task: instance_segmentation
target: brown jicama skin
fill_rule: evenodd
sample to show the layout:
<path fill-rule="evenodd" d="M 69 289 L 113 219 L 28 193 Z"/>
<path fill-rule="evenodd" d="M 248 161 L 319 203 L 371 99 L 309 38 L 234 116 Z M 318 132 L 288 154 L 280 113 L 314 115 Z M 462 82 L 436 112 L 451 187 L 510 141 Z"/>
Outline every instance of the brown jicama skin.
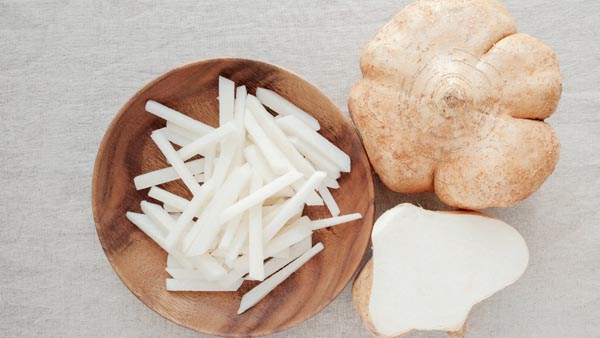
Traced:
<path fill-rule="evenodd" d="M 552 172 L 558 160 L 559 144 L 554 130 L 542 121 L 555 111 L 561 94 L 561 82 L 557 58 L 550 49 L 529 35 L 517 33 L 515 23 L 502 5 L 496 0 L 422 0 L 408 6 L 387 23 L 366 47 L 361 59 L 363 78 L 352 88 L 349 99 L 350 113 L 361 135 L 372 164 L 384 183 L 393 190 L 406 193 L 433 191 L 448 205 L 468 209 L 510 206 L 526 198 L 538 189 Z"/>

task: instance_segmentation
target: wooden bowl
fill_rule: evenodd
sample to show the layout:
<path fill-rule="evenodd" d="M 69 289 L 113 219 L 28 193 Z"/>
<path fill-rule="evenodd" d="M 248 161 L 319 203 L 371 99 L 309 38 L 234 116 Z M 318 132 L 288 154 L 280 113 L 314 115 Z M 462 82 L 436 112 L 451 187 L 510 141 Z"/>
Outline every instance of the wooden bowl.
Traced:
<path fill-rule="evenodd" d="M 261 62 L 241 59 L 213 59 L 189 64 L 173 70 L 152 81 L 131 98 L 119 112 L 110 125 L 99 148 L 92 183 L 92 204 L 97 233 L 108 260 L 123 283 L 146 305 L 164 317 L 178 324 L 207 334 L 223 336 L 259 336 L 271 334 L 291 327 L 309 319 L 331 302 L 345 287 L 356 271 L 367 248 L 373 223 L 374 203 L 374 191 L 370 165 L 358 135 L 350 122 L 327 96 L 299 76 L 276 66 Z M 168 166 L 150 137 L 151 131 L 165 126 L 164 121 L 146 112 L 144 106 L 147 99 L 153 99 L 197 119 L 214 126 L 218 124 L 218 75 L 226 76 L 240 85 L 246 85 L 253 95 L 257 86 L 274 90 L 317 118 L 321 124 L 321 133 L 348 154 L 352 161 L 352 173 L 342 175 L 339 189 L 332 191 L 343 214 L 361 212 L 364 219 L 316 232 L 313 236 L 313 243 L 322 242 L 326 248 L 255 306 L 241 315 L 236 314 L 242 295 L 252 288 L 257 282 L 245 282 L 238 292 L 167 292 L 165 286 L 166 253 L 148 237 L 125 218 L 126 211 L 140 212 L 139 202 L 147 198 L 147 189 L 137 192 L 132 181 L 135 175 Z M 313 219 L 330 217 L 325 207 L 311 207 L 304 211 Z M 179 182 L 165 184 L 167 190 L 189 197 L 187 189 Z"/>

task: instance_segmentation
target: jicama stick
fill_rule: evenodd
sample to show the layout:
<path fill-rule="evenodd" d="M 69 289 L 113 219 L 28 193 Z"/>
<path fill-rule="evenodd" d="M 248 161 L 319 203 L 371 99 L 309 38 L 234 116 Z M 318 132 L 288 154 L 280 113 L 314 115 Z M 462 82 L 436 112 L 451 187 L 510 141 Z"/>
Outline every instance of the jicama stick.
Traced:
<path fill-rule="evenodd" d="M 308 195 L 318 187 L 326 176 L 325 172 L 316 171 L 297 192 L 294 196 L 287 201 L 275 217 L 264 229 L 264 239 L 266 243 L 281 229 L 290 218 L 296 214 L 298 209 L 301 209 L 305 202 Z"/>
<path fill-rule="evenodd" d="M 320 128 L 319 122 L 313 117 L 284 98 L 275 92 L 274 91 L 262 88 L 257 88 L 256 93 L 259 100 L 265 105 L 281 115 L 292 115 L 298 118 L 307 124 L 312 130 L 318 131 Z"/>
<path fill-rule="evenodd" d="M 212 178 L 215 182 L 214 184 L 217 186 L 221 186 L 230 170 L 236 151 L 240 146 L 241 140 L 237 139 L 237 137 L 230 137 L 221 141 L 221 147 L 220 156 L 216 160 L 214 174 Z"/>
<path fill-rule="evenodd" d="M 299 151 L 310 160 L 313 165 L 314 165 L 320 170 L 327 172 L 329 178 L 338 179 L 341 175 L 337 166 L 328 159 L 326 158 L 310 145 L 304 141 L 297 138 L 293 136 L 290 136 L 289 139 L 298 150 Z"/>
<path fill-rule="evenodd" d="M 146 101 L 145 109 L 149 112 L 157 116 L 189 130 L 202 135 L 211 132 L 214 128 L 181 113 L 175 110 L 165 106 L 153 100 Z"/>
<path fill-rule="evenodd" d="M 202 174 L 195 174 L 194 177 L 198 183 L 201 183 L 205 182 L 205 178 L 204 174 L 200 173 Z"/>
<path fill-rule="evenodd" d="M 177 134 L 190 140 L 193 141 L 202 136 L 203 134 L 192 131 L 176 124 L 170 121 L 166 122 L 166 130 L 173 134 Z"/>
<path fill-rule="evenodd" d="M 165 236 L 171 231 L 175 228 L 176 221 L 159 205 L 145 201 L 141 201 L 140 206 L 144 214 L 149 217 L 152 222 L 157 225 L 162 229 Z"/>
<path fill-rule="evenodd" d="M 225 222 L 242 213 L 251 207 L 260 204 L 277 192 L 283 189 L 302 177 L 301 173 L 295 171 L 291 171 L 281 176 L 267 184 L 259 188 L 255 191 L 240 200 L 223 211 L 220 218 L 220 222 Z M 262 178 L 258 176 L 257 180 L 262 183 Z"/>
<path fill-rule="evenodd" d="M 310 237 L 306 237 L 305 239 L 289 248 L 289 256 L 286 258 L 273 258 L 267 261 L 264 265 L 264 274 L 265 278 L 269 277 L 274 273 L 278 271 L 303 254 L 311 248 L 312 246 Z M 255 280 L 249 276 L 245 278 L 248 280 Z"/>
<path fill-rule="evenodd" d="M 275 121 L 272 115 L 266 110 L 255 96 L 248 95 L 247 100 L 247 107 L 252 112 L 255 119 L 265 132 L 270 139 L 275 143 L 293 166 L 307 177 L 310 177 L 316 170 L 298 151 L 290 141 L 287 135 L 283 132 Z"/>
<path fill-rule="evenodd" d="M 227 226 L 221 238 L 221 240 L 218 246 L 218 249 L 227 249 L 230 245 L 234 238 L 241 223 L 248 223 L 247 214 L 240 214 L 233 218 L 227 222 Z"/>
<path fill-rule="evenodd" d="M 148 196 L 166 204 L 170 205 L 172 207 L 177 208 L 180 212 L 186 209 L 189 203 L 188 200 L 163 189 L 155 186 L 154 186 L 148 191 Z"/>
<path fill-rule="evenodd" d="M 198 154 L 206 156 L 208 150 L 213 147 L 219 142 L 232 133 L 236 132 L 236 128 L 234 124 L 230 122 L 225 124 L 205 135 L 182 148 L 177 151 L 179 157 L 183 160 L 187 160 L 192 157 Z"/>
<path fill-rule="evenodd" d="M 168 167 L 166 168 L 160 169 L 136 176 L 134 179 L 134 183 L 137 190 L 141 190 L 146 188 L 163 184 L 172 181 L 176 180 L 180 178 L 176 170 L 172 167 Z M 185 165 L 192 175 L 195 175 L 203 172 L 204 168 L 204 159 L 197 159 L 185 163 Z"/>
<path fill-rule="evenodd" d="M 268 242 L 269 251 L 277 253 L 292 246 L 294 244 L 299 242 L 305 238 L 311 236 L 312 232 L 311 225 L 312 225 L 310 219 L 306 216 L 304 216 L 289 226 L 287 230 L 283 231 Z"/>
<path fill-rule="evenodd" d="M 340 216 L 317 220 L 311 222 L 311 226 L 313 231 L 333 226 L 344 223 L 353 221 L 362 218 L 362 215 L 359 213 L 349 214 Z"/>
<path fill-rule="evenodd" d="M 236 200 L 249 182 L 251 175 L 250 165 L 247 164 L 237 169 L 225 182 L 214 195 L 213 199 L 206 208 L 206 212 L 196 222 L 183 242 L 184 246 L 184 252 L 189 255 L 199 255 L 208 251 L 223 226 L 217 222 L 219 211 Z"/>
<path fill-rule="evenodd" d="M 163 202 L 163 209 L 170 214 L 175 213 L 180 214 L 181 212 L 182 211 L 178 208 L 172 206 L 168 204 L 164 204 Z"/>
<path fill-rule="evenodd" d="M 256 304 L 280 284 L 286 280 L 289 276 L 295 272 L 319 252 L 323 250 L 324 247 L 322 243 L 318 243 L 312 248 L 278 272 L 274 274 L 270 277 L 248 292 L 243 296 L 237 313 L 240 314 L 244 312 Z"/>
<path fill-rule="evenodd" d="M 151 221 L 149 217 L 143 214 L 136 213 L 132 212 L 126 212 L 126 218 L 128 219 L 147 235 L 162 248 L 167 251 L 165 244 L 165 238 L 162 232 L 158 226 Z"/>
<path fill-rule="evenodd" d="M 326 187 L 322 186 L 318 188 L 318 191 L 322 198 L 325 204 L 329 210 L 332 216 L 337 216 L 341 213 L 339 207 L 330 192 Z"/>
<path fill-rule="evenodd" d="M 223 126 L 224 124 L 229 122 L 233 120 L 234 106 L 234 100 L 235 86 L 234 82 L 224 77 L 219 76 L 218 83 L 219 92 L 218 96 L 219 104 L 219 126 Z"/>
<path fill-rule="evenodd" d="M 182 269 L 167 267 L 166 270 L 174 279 L 197 279 L 209 281 L 217 281 L 223 279 L 227 274 L 227 270 L 222 266 L 212 257 L 208 255 L 203 255 L 195 259 L 194 265 L 196 269 L 193 270 L 189 269 Z"/>
<path fill-rule="evenodd" d="M 165 127 L 165 128 L 158 129 L 160 130 L 164 133 L 167 140 L 176 145 L 183 147 L 187 145 L 193 141 L 194 139 L 187 138 L 183 136 L 180 134 L 176 133 L 169 129 Z"/>
<path fill-rule="evenodd" d="M 225 257 L 225 264 L 230 267 L 232 267 L 235 261 L 238 257 L 245 243 L 247 242 L 249 233 L 249 224 L 246 222 L 241 224 L 236 235 L 229 248 Z"/>
<path fill-rule="evenodd" d="M 290 248 L 288 247 L 284 249 L 277 252 L 272 255 L 275 258 L 281 258 L 285 259 L 290 257 Z"/>
<path fill-rule="evenodd" d="M 293 167 L 275 144 L 273 140 L 270 139 L 262 128 L 258 124 L 250 111 L 246 109 L 245 116 L 245 126 L 248 133 L 252 138 L 255 143 L 266 159 L 270 167 L 275 174 L 282 174 Z"/>
<path fill-rule="evenodd" d="M 257 145 L 251 144 L 245 148 L 243 152 L 246 160 L 252 167 L 254 171 L 256 171 L 260 173 L 264 182 L 266 183 L 270 182 L 275 179 L 276 176 L 271 169 L 268 164 L 266 160 L 258 149 Z"/>
<path fill-rule="evenodd" d="M 336 146 L 324 137 L 307 126 L 301 121 L 294 116 L 287 116 L 276 120 L 277 124 L 289 135 L 295 136 L 299 139 L 303 140 L 314 148 L 324 156 L 334 163 L 342 172 L 349 172 L 351 168 L 351 164 L 350 157 Z"/>
<path fill-rule="evenodd" d="M 245 86 L 241 86 L 236 88 L 236 94 L 234 112 L 234 122 L 235 120 L 237 125 L 238 129 L 242 130 L 244 134 L 243 137 L 245 137 L 244 120 L 244 116 L 246 108 L 246 102 L 247 90 Z"/>
<path fill-rule="evenodd" d="M 261 202 L 251 205 L 249 212 L 249 235 L 248 244 L 249 250 L 248 254 L 249 258 L 249 273 L 252 278 L 263 281 L 264 277 L 264 269 L 263 244 L 262 237 L 263 239 L 262 208 Z M 255 172 L 252 178 L 251 187 L 251 191 L 254 196 L 260 191 L 262 184 L 262 179 L 260 175 Z"/>
<path fill-rule="evenodd" d="M 212 282 L 200 280 L 184 279 L 166 279 L 166 289 L 169 291 L 197 291 L 212 292 L 233 291 L 237 291 L 243 282 L 242 278 L 228 286 L 224 286 L 219 282 Z"/>
<path fill-rule="evenodd" d="M 338 182 L 334 179 L 330 177 L 328 177 L 324 179 L 324 184 L 329 188 L 335 189 L 339 189 L 340 186 Z"/>
<path fill-rule="evenodd" d="M 211 197 L 214 191 L 214 187 L 210 182 L 203 185 L 198 192 L 188 204 L 179 218 L 173 231 L 171 231 L 167 237 L 166 242 L 169 248 L 175 246 L 179 241 L 181 237 L 189 227 L 190 222 L 198 214 L 202 207 Z"/>
<path fill-rule="evenodd" d="M 214 168 L 216 153 L 216 148 L 214 147 L 210 147 L 205 153 L 204 158 L 205 162 L 204 167 L 204 175 L 205 181 L 207 181 L 212 178 Z"/>
<path fill-rule="evenodd" d="M 197 194 L 200 187 L 193 176 L 175 150 L 165 137 L 162 132 L 156 131 L 152 133 L 151 137 L 156 144 L 164 155 L 173 168 L 179 175 L 184 183 L 193 194 Z"/>

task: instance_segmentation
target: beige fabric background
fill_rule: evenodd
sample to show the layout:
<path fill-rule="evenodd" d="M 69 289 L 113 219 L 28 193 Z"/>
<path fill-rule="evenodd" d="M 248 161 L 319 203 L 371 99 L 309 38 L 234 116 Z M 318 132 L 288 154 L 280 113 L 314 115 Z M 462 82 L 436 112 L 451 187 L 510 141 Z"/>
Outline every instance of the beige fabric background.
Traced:
<path fill-rule="evenodd" d="M 0 0 L 0 337 L 203 337 L 168 321 L 148 309 L 125 288 L 109 266 L 96 237 L 90 205 L 90 188 L 93 163 L 101 137 L 115 113 L 137 89 L 163 72 L 184 63 L 209 57 L 234 56 L 265 60 L 295 71 L 328 93 L 345 112 L 348 88 L 359 78 L 358 60 L 364 45 L 407 1 L 177 1 L 32 1 Z M 600 3 L 596 0 L 506 0 L 506 4 L 522 31 L 540 38 L 558 53 L 564 78 L 564 91 L 559 110 L 549 121 L 555 127 L 562 142 L 561 160 L 554 174 L 538 193 L 514 208 L 490 211 L 517 227 L 529 243 L 532 263 L 523 278 L 516 284 L 473 308 L 470 318 L 468 337 L 517 338 L 600 337 L 600 216 L 599 207 L 600 175 Z M 348 288 L 332 304 L 314 318 L 293 329 L 280 333 L 276 337 L 369 337 L 353 309 Z M 403 196 L 391 192 L 378 184 L 377 214 L 402 201 L 417 202 L 428 208 L 442 207 L 432 195 Z M 411 337 L 441 337 L 445 335 L 426 333 Z"/>

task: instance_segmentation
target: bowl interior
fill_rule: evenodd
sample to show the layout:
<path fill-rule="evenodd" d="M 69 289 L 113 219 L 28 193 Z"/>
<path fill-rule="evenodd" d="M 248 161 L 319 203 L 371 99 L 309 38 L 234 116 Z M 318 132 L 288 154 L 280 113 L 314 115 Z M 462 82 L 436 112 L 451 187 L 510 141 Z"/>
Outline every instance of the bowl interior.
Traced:
<path fill-rule="evenodd" d="M 271 334 L 301 323 L 321 310 L 343 290 L 359 266 L 368 245 L 373 222 L 374 194 L 370 165 L 354 127 L 329 98 L 316 88 L 293 73 L 272 65 L 256 61 L 240 59 L 214 59 L 190 64 L 173 70 L 153 81 L 141 90 L 120 110 L 107 131 L 97 154 L 92 187 L 92 203 L 97 232 L 103 248 L 114 270 L 126 286 L 145 304 L 163 316 L 181 325 L 205 333 L 223 336 L 251 336 Z M 152 131 L 165 126 L 164 121 L 146 112 L 144 106 L 147 99 L 152 99 L 215 127 L 218 122 L 218 75 L 226 76 L 240 85 L 246 85 L 253 95 L 257 86 L 274 90 L 317 118 L 321 124 L 321 133 L 348 154 L 352 160 L 352 172 L 339 178 L 341 188 L 331 191 L 338 202 L 342 214 L 360 212 L 364 219 L 315 232 L 312 243 L 323 242 L 325 249 L 254 307 L 241 315 L 236 314 L 241 297 L 257 283 L 246 281 L 238 292 L 166 292 L 165 284 L 166 253 L 149 238 L 125 218 L 126 211 L 140 212 L 140 200 L 151 200 L 147 195 L 147 190 L 136 191 L 132 181 L 136 175 L 168 166 L 149 136 Z M 313 219 L 330 217 L 325 207 L 306 208 L 304 213 Z M 189 198 L 189 192 L 179 181 L 163 185 L 165 189 Z"/>

